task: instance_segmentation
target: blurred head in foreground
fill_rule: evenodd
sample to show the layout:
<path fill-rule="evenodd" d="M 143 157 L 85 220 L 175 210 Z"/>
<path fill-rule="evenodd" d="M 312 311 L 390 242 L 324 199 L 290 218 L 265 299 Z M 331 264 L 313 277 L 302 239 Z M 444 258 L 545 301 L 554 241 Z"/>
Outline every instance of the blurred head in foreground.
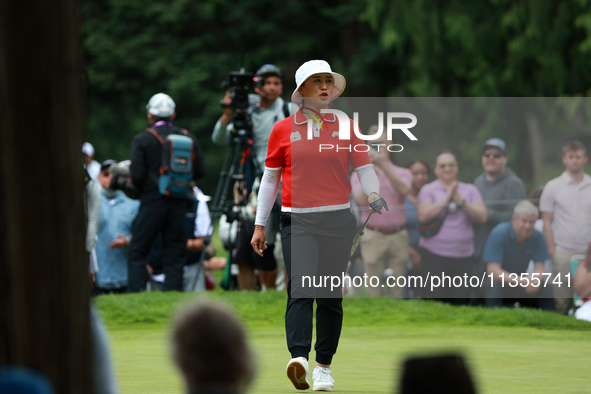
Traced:
<path fill-rule="evenodd" d="M 179 368 L 191 393 L 212 392 L 245 393 L 254 378 L 256 366 L 252 352 L 248 344 L 242 324 L 226 306 L 209 302 L 193 302 L 183 307 L 177 315 L 173 326 L 171 338 L 174 361 Z"/>
<path fill-rule="evenodd" d="M 419 393 L 460 394 L 472 394 L 477 392 L 468 367 L 463 357 L 457 354 L 441 354 L 439 355 L 413 356 L 408 358 L 404 361 L 399 390 L 401 394 Z"/>

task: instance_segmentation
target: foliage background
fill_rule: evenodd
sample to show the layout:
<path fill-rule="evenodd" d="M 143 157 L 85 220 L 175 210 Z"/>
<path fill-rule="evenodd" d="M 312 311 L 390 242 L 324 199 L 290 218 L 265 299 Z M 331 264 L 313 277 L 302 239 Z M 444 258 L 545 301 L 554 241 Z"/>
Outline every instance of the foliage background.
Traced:
<path fill-rule="evenodd" d="M 529 187 L 560 173 L 560 147 L 566 138 L 579 138 L 591 148 L 591 132 L 588 98 L 591 82 L 591 0 L 549 0 L 542 2 L 534 0 L 435 1 L 287 0 L 202 1 L 178 0 L 143 2 L 136 0 L 87 0 L 83 5 L 83 35 L 89 103 L 87 137 L 95 146 L 98 160 L 128 158 L 132 136 L 146 127 L 145 106 L 150 96 L 160 91 L 170 94 L 177 103 L 178 123 L 197 135 L 204 151 L 209 176 L 199 185 L 208 194 L 213 194 L 226 149 L 212 145 L 210 137 L 213 126 L 221 113 L 219 102 L 224 93 L 221 84 L 230 72 L 244 68 L 252 73 L 263 63 L 276 63 L 284 72 L 284 98 L 288 99 L 295 86 L 293 76 L 300 63 L 313 58 L 327 59 L 334 70 L 347 76 L 347 97 L 446 97 L 450 96 L 497 97 L 583 97 L 567 101 L 565 107 L 580 127 L 559 129 L 536 126 L 536 114 L 516 120 L 524 125 L 518 133 L 499 130 L 496 136 L 508 141 L 510 162 Z M 482 141 L 493 136 L 481 129 L 452 133 L 447 144 L 460 147 L 460 179 L 470 182 L 481 170 L 479 160 Z M 491 107 L 491 117 L 498 110 Z"/>

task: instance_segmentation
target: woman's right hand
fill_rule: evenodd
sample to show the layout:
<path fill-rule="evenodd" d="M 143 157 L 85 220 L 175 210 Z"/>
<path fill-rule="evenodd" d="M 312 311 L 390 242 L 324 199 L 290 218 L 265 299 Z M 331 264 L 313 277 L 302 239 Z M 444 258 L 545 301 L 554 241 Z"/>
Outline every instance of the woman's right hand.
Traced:
<path fill-rule="evenodd" d="M 251 240 L 251 245 L 256 253 L 262 257 L 264 252 L 267 248 L 266 236 L 265 235 L 264 226 L 259 225 L 255 225 L 253 236 Z"/>

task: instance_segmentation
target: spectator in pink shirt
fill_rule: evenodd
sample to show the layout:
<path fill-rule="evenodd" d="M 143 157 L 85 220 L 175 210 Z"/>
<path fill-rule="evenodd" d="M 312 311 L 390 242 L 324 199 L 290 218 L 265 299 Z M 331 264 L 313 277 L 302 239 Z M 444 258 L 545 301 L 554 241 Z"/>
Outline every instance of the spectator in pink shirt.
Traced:
<path fill-rule="evenodd" d="M 418 196 L 417 215 L 420 222 L 425 223 L 444 216 L 442 226 L 438 233 L 430 237 L 421 236 L 419 243 L 422 260 L 423 274 L 442 278 L 444 274 L 449 277 L 471 275 L 475 264 L 472 223 L 484 223 L 487 219 L 487 212 L 480 193 L 474 185 L 457 181 L 458 167 L 455 155 L 449 152 L 443 152 L 437 156 L 434 172 L 438 179 L 422 187 Z M 425 294 L 433 298 L 442 298 L 454 304 L 467 304 L 470 287 L 447 286 L 438 288 L 432 293 Z"/>
<path fill-rule="evenodd" d="M 396 166 L 392 162 L 387 148 L 392 142 L 388 140 L 385 131 L 378 139 L 367 141 L 370 146 L 369 156 L 374 167 L 380 183 L 381 196 L 385 199 L 390 207 L 389 211 L 383 211 L 381 215 L 374 215 L 370 218 L 360 243 L 360 249 L 365 271 L 368 276 L 375 276 L 382 279 L 385 272 L 389 275 L 397 277 L 406 275 L 406 266 L 409 256 L 409 241 L 408 234 L 405 228 L 406 223 L 405 196 L 410 189 L 412 178 L 410 170 Z M 356 203 L 362 208 L 360 220 L 363 224 L 369 215 L 369 207 L 367 197 L 361 186 L 357 173 L 352 173 L 351 178 L 352 192 Z M 389 297 L 402 298 L 404 291 L 403 287 L 386 286 Z M 384 288 L 368 286 L 366 290 L 367 294 L 373 297 L 381 296 Z M 377 132 L 378 127 L 373 125 L 367 134 L 372 135 Z"/>
<path fill-rule="evenodd" d="M 585 147 L 580 141 L 571 141 L 563 146 L 562 161 L 566 169 L 560 176 L 549 181 L 544 188 L 540 200 L 540 208 L 544 225 L 543 233 L 548 248 L 548 252 L 552 260 L 553 275 L 560 274 L 562 285 L 557 282 L 553 283 L 556 308 L 559 313 L 567 314 L 573 305 L 573 291 L 566 276 L 571 273 L 571 259 L 574 254 L 584 254 L 591 239 L 591 177 L 583 171 L 588 159 Z"/>

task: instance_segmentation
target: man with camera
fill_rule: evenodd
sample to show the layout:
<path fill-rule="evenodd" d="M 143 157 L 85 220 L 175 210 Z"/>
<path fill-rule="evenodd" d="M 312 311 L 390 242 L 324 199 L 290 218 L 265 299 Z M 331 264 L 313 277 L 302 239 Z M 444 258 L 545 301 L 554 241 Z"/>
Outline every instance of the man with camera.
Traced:
<path fill-rule="evenodd" d="M 129 273 L 129 292 L 137 292 L 145 289 L 148 276 L 146 268 L 146 258 L 158 233 L 162 233 L 163 246 L 162 251 L 163 270 L 166 276 L 164 290 L 182 291 L 187 235 L 185 229 L 185 213 L 189 199 L 162 194 L 159 188 L 159 183 L 164 140 L 171 135 L 176 134 L 186 135 L 191 138 L 193 147 L 192 176 L 194 180 L 202 178 L 205 172 L 202 153 L 194 135 L 174 126 L 172 122 L 176 118 L 175 104 L 171 97 L 161 92 L 151 97 L 147 107 L 147 112 L 150 128 L 138 133 L 132 141 L 130 175 L 134 186 L 137 190 L 140 202 L 140 208 L 132 227 L 132 237 L 129 247 L 128 263 Z"/>
<path fill-rule="evenodd" d="M 114 175 L 112 171 L 118 163 L 113 160 L 107 160 L 102 163 L 97 179 L 101 187 L 101 205 L 99 218 L 98 239 L 96 250 L 98 269 L 96 276 L 95 291 L 97 295 L 112 293 L 123 293 L 127 291 L 128 281 L 128 271 L 127 248 L 132 225 L 138 211 L 139 204 L 137 200 L 129 198 L 123 191 L 111 186 Z"/>
<path fill-rule="evenodd" d="M 219 145 L 227 145 L 235 142 L 231 141 L 236 135 L 240 126 L 236 120 L 237 115 L 241 115 L 243 105 L 249 121 L 239 123 L 253 126 L 250 135 L 246 137 L 252 139 L 250 163 L 255 168 L 246 168 L 252 175 L 246 174 L 246 194 L 250 196 L 254 177 L 260 177 L 265 166 L 268 140 L 274 124 L 290 115 L 289 104 L 281 98 L 282 90 L 281 70 L 276 66 L 271 64 L 265 64 L 258 69 L 255 75 L 256 83 L 254 89 L 257 94 L 248 94 L 248 103 L 236 102 L 243 100 L 240 96 L 241 89 L 229 87 L 222 102 L 224 109 L 222 115 L 216 124 L 212 136 L 213 142 Z M 277 264 L 272 252 L 279 225 L 279 209 L 275 209 L 276 215 L 272 214 L 267 227 L 267 238 L 271 252 L 266 254 L 264 258 L 252 253 L 250 242 L 254 228 L 253 224 L 245 220 L 241 220 L 236 249 L 236 260 L 239 265 L 239 273 L 238 277 L 239 287 L 244 290 L 251 290 L 255 288 L 256 282 L 254 268 L 258 269 L 261 286 L 268 288 L 275 288 L 275 281 L 277 274 Z"/>

